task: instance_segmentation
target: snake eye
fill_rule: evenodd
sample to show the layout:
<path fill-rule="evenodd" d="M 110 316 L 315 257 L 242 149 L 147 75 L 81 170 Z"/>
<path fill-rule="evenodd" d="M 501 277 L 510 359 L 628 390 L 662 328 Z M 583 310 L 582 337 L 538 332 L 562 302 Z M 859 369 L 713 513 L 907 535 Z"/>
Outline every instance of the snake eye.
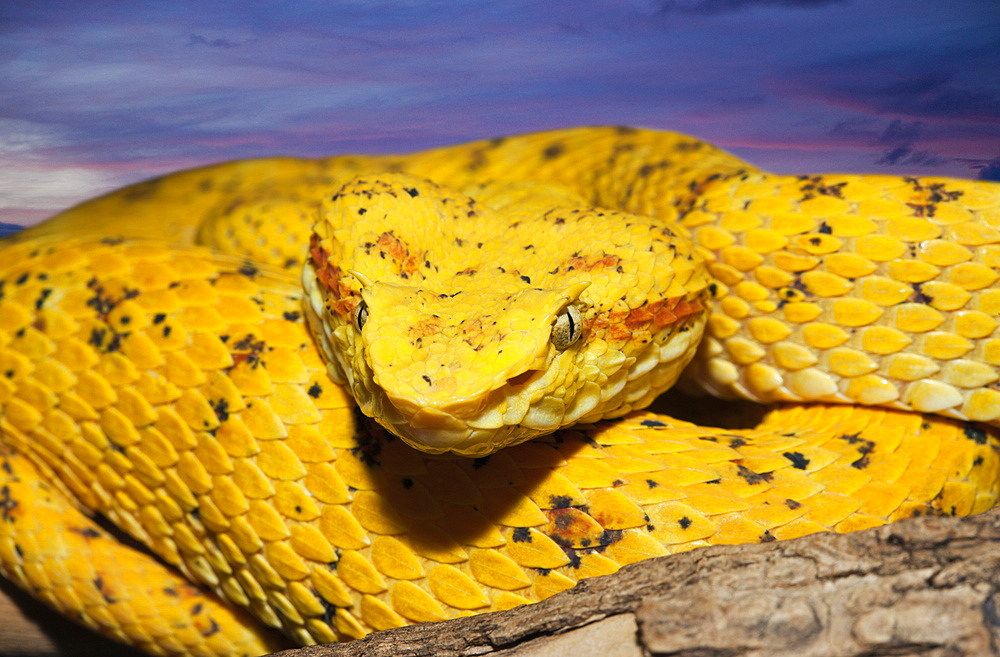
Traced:
<path fill-rule="evenodd" d="M 362 300 L 355 308 L 353 312 L 353 322 L 356 329 L 361 332 L 369 316 L 369 311 L 366 302 Z"/>
<path fill-rule="evenodd" d="M 552 328 L 550 340 L 557 350 L 564 350 L 578 341 L 582 334 L 582 321 L 580 312 L 575 305 L 569 305 L 557 315 Z"/>

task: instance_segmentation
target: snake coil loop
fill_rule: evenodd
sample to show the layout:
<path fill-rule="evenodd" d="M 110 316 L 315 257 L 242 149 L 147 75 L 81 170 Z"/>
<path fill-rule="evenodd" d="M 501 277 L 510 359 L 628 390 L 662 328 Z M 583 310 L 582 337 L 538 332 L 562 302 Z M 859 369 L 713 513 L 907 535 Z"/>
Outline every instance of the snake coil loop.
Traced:
<path fill-rule="evenodd" d="M 518 607 L 647 558 L 718 544 L 763 543 L 825 531 L 854 532 L 913 516 L 974 514 L 997 506 L 1000 490 L 1000 184 L 922 177 L 770 174 L 686 135 L 618 127 L 586 127 L 481 141 L 407 155 L 248 160 L 180 172 L 88 201 L 0 244 L 0 576 L 95 630 L 153 652 L 174 657 L 268 654 L 282 648 L 266 628 L 278 628 L 299 645 L 359 638 L 372 631 Z M 762 416 L 745 405 L 690 396 L 659 399 L 656 412 L 642 411 L 686 369 L 683 387 L 777 403 Z M 88 513 L 114 524 L 149 552 L 121 542 Z"/>

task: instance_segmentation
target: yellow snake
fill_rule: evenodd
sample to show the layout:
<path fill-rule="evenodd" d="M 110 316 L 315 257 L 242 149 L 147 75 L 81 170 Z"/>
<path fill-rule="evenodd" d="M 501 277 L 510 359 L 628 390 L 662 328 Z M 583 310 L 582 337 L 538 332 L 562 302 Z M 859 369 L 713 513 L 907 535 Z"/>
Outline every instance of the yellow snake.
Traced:
<path fill-rule="evenodd" d="M 962 180 L 845 175 L 780 176 L 763 172 L 697 139 L 670 133 L 621 128 L 579 128 L 483 141 L 407 155 L 250 160 L 179 172 L 83 203 L 0 245 L 0 573 L 43 600 L 94 629 L 156 654 L 261 654 L 283 644 L 267 627 L 300 644 L 357 638 L 373 630 L 507 608 L 541 599 L 635 561 L 710 544 L 782 540 L 824 530 L 851 531 L 925 513 L 964 515 L 990 509 L 1000 493 L 1000 185 Z M 680 376 L 683 385 L 778 404 L 752 429 L 707 428 L 641 410 Z M 353 398 L 395 435 L 364 420 Z"/>

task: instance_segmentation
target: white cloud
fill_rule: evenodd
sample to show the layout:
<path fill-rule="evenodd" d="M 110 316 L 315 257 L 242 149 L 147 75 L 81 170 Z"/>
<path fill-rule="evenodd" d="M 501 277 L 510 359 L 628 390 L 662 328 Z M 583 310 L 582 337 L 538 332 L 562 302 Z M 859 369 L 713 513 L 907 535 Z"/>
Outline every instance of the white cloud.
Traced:
<path fill-rule="evenodd" d="M 101 172 L 78 167 L 62 167 L 40 163 L 26 166 L 22 163 L 9 162 L 0 160 L 0 210 L 42 210 L 54 212 L 85 199 L 112 189 L 118 185 L 115 177 Z"/>
<path fill-rule="evenodd" d="M 56 146 L 63 142 L 57 131 L 44 125 L 24 120 L 0 118 L 0 157 L 16 153 L 30 154 L 40 149 Z"/>
<path fill-rule="evenodd" d="M 61 131 L 35 122 L 11 119 L 0 119 L 0 210 L 56 211 L 117 186 L 116 175 L 50 160 L 46 153 L 50 153 L 67 144 L 67 140 Z"/>

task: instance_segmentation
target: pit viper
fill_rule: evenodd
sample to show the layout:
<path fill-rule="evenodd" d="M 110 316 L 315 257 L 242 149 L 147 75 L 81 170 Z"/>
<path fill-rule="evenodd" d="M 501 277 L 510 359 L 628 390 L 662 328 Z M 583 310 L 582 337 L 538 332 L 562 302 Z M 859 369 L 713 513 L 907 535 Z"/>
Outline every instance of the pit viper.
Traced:
<path fill-rule="evenodd" d="M 406 155 L 251 159 L 174 173 L 85 202 L 0 244 L 0 573 L 48 604 L 98 631 L 157 655 L 255 655 L 283 646 L 352 639 L 376 630 L 508 608 L 545 598 L 633 562 L 707 545 L 787 539 L 825 530 L 852 531 L 922 514 L 965 515 L 992 508 L 1000 491 L 1000 185 L 983 181 L 860 175 L 775 176 L 691 136 L 637 129 L 587 127 L 480 141 Z M 754 427 L 702 427 L 645 408 L 678 378 L 682 387 L 774 404 Z M 730 407 L 719 403 L 711 411 L 720 423 Z"/>

